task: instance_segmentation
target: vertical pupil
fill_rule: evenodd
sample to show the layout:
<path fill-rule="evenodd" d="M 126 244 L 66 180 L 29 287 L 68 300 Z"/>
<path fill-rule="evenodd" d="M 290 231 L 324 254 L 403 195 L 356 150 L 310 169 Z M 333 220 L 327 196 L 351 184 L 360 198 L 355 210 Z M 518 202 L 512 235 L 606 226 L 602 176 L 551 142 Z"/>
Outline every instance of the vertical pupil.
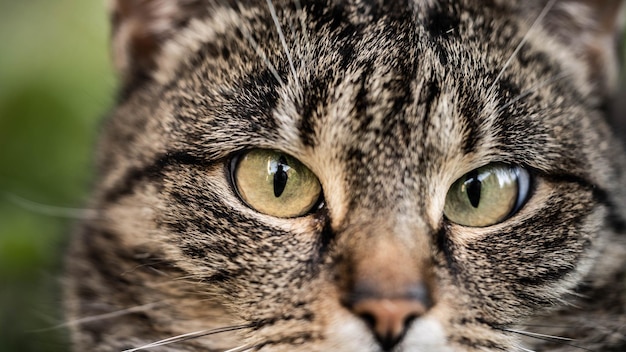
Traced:
<path fill-rule="evenodd" d="M 480 200 L 481 192 L 481 182 L 478 178 L 478 171 L 474 170 L 468 174 L 465 183 L 467 195 L 471 205 L 475 208 L 478 208 Z"/>
<path fill-rule="evenodd" d="M 285 189 L 288 178 L 288 175 L 285 169 L 285 166 L 288 166 L 287 161 L 285 157 L 281 155 L 278 160 L 277 170 L 276 171 L 273 178 L 274 188 L 274 194 L 276 198 L 280 197 Z"/>

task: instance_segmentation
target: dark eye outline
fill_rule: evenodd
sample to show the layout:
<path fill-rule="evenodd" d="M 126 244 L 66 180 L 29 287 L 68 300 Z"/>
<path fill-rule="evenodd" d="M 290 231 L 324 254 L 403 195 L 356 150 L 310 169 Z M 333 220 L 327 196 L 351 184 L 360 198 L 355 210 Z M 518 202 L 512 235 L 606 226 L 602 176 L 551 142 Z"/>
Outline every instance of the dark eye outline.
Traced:
<path fill-rule="evenodd" d="M 321 189 L 319 197 L 311 208 L 304 214 L 296 217 L 284 218 L 262 213 L 246 202 L 241 195 L 235 180 L 235 175 L 239 159 L 251 151 L 260 149 L 263 150 L 270 150 L 287 155 L 299 161 L 300 160 L 280 150 L 268 148 L 246 148 L 233 153 L 226 159 L 225 166 L 225 175 L 232 191 L 243 205 L 257 213 L 282 219 L 297 219 L 320 213 L 325 207 L 325 201 L 324 190 L 320 181 L 320 185 Z"/>
<path fill-rule="evenodd" d="M 506 163 L 494 162 L 489 163 L 474 169 L 466 173 L 452 183 L 452 186 L 470 174 L 475 173 L 480 169 L 487 167 L 487 166 L 500 164 L 505 167 L 507 167 L 515 173 L 518 187 L 515 204 L 506 216 L 492 224 L 483 226 L 473 226 L 460 224 L 451 220 L 442 212 L 445 221 L 451 224 L 471 228 L 486 228 L 500 224 L 510 219 L 521 210 L 528 202 L 534 194 L 536 186 L 536 176 L 532 169 L 523 165 L 514 165 Z M 446 192 L 446 197 L 452 187 L 451 185 Z"/>

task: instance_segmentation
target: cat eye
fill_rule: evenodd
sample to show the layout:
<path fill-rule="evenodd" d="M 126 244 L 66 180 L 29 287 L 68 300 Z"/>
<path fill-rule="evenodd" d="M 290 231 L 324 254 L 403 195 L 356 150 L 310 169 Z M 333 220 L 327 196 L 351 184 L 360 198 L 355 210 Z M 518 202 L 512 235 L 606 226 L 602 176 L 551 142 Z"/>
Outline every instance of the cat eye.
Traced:
<path fill-rule="evenodd" d="M 460 225 L 474 227 L 485 227 L 499 223 L 507 219 L 520 209 L 529 196 L 530 177 L 527 171 L 520 167 L 507 165 L 499 163 L 494 163 L 474 170 L 463 176 L 452 185 L 447 194 L 444 209 L 444 214 L 448 220 Z"/>
<path fill-rule="evenodd" d="M 304 165 L 296 159 L 279 151 L 260 149 L 254 149 L 244 153 L 233 159 L 231 170 L 232 180 L 239 197 L 250 207 L 261 213 L 282 218 L 290 218 L 302 216 L 308 213 L 317 205 L 321 195 L 321 186 L 317 177 Z"/>

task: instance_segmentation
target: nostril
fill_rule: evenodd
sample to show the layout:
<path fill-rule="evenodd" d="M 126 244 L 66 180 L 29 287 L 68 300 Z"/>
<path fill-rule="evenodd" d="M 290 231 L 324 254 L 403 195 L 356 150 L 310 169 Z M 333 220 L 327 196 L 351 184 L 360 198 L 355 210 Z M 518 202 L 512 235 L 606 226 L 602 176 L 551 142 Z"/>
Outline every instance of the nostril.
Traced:
<path fill-rule="evenodd" d="M 371 329 L 380 345 L 385 350 L 391 350 L 403 337 L 413 321 L 425 313 L 427 309 L 418 301 L 402 299 L 364 299 L 354 304 L 351 309 L 355 315 L 359 316 L 366 325 Z"/>
<path fill-rule="evenodd" d="M 359 314 L 359 316 L 368 326 L 372 330 L 376 328 L 376 318 L 373 314 L 366 312 L 362 312 L 364 313 Z"/>
<path fill-rule="evenodd" d="M 410 314 L 405 318 L 404 323 L 404 328 L 406 331 L 413 322 L 415 320 L 419 317 L 418 316 L 417 314 Z"/>

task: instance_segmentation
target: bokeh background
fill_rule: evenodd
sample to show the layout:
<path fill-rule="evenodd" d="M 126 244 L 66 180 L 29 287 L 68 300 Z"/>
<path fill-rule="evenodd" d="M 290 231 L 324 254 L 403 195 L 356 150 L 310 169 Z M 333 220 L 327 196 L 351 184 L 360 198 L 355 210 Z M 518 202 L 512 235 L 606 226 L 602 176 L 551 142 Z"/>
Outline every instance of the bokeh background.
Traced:
<path fill-rule="evenodd" d="M 66 217 L 80 214 L 74 211 L 44 207 L 50 205 L 65 208 L 82 207 L 89 186 L 92 150 L 99 123 L 111 105 L 116 82 L 109 63 L 108 44 L 108 25 L 104 0 L 0 0 L 0 352 L 49 352 L 68 351 L 64 329 L 47 329 L 60 323 L 60 284 L 61 254 L 73 222 Z"/>

